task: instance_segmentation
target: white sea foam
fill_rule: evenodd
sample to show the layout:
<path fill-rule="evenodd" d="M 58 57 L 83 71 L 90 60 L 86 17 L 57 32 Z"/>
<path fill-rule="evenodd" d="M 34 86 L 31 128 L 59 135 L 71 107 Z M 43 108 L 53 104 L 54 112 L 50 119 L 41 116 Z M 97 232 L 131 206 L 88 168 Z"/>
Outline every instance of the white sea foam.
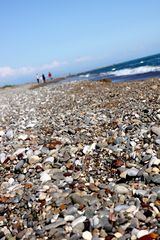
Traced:
<path fill-rule="evenodd" d="M 142 67 L 132 68 L 128 68 L 120 70 L 107 72 L 106 75 L 122 76 L 133 75 L 146 73 L 151 72 L 155 72 L 160 71 L 160 66 L 140 66 Z"/>
<path fill-rule="evenodd" d="M 106 76 L 108 75 L 108 72 L 103 72 L 99 74 L 101 75 L 99 76 L 103 76 L 101 77 Z"/>
<path fill-rule="evenodd" d="M 78 77 L 84 78 L 88 78 L 90 75 L 91 74 L 87 74 L 85 75 L 81 75 Z"/>

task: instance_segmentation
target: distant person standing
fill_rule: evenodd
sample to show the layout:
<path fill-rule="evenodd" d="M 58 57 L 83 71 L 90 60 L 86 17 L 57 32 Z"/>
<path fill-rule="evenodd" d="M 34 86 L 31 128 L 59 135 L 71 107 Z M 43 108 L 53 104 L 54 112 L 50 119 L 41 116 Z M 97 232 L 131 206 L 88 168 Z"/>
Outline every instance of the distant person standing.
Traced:
<path fill-rule="evenodd" d="M 44 84 L 46 81 L 46 79 L 44 74 L 42 74 L 42 79 Z"/>
<path fill-rule="evenodd" d="M 39 74 L 36 74 L 37 83 L 39 84 L 40 83 L 40 79 Z"/>
<path fill-rule="evenodd" d="M 50 80 L 52 79 L 52 75 L 50 71 L 48 74 L 49 81 Z"/>

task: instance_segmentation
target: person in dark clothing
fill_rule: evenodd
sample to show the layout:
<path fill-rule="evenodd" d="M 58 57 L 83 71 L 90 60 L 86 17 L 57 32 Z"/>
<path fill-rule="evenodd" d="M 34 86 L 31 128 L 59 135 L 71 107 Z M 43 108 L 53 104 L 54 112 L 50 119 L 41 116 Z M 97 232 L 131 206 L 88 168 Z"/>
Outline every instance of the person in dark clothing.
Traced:
<path fill-rule="evenodd" d="M 46 81 L 46 79 L 44 74 L 42 74 L 42 79 L 44 84 Z"/>
<path fill-rule="evenodd" d="M 37 82 L 39 85 L 40 79 L 40 78 L 38 74 L 36 76 Z"/>

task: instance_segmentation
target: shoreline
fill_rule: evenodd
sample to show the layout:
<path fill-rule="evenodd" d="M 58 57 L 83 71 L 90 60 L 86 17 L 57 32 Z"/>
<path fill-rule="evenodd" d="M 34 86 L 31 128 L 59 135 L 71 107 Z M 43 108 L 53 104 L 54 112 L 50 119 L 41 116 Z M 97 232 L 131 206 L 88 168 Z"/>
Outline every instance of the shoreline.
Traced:
<path fill-rule="evenodd" d="M 156 78 L 136 79 L 135 80 L 113 81 L 112 79 L 108 78 L 102 78 L 97 80 L 87 79 L 67 81 L 68 80 L 63 77 L 59 78 L 56 78 L 52 80 L 48 80 L 44 83 L 38 83 L 40 84 L 34 83 L 34 82 L 15 85 L 5 85 L 1 87 L 0 86 L 0 90 L 6 90 L 18 88 L 23 88 L 23 86 L 25 90 L 25 88 L 34 89 L 41 87 L 43 87 L 54 84 L 67 84 L 89 82 L 100 82 L 105 81 L 109 83 L 109 82 L 113 84 L 119 84 L 128 83 L 126 84 L 137 82 L 149 81 L 153 80 L 158 81 L 160 80 L 160 78 L 156 77 Z"/>

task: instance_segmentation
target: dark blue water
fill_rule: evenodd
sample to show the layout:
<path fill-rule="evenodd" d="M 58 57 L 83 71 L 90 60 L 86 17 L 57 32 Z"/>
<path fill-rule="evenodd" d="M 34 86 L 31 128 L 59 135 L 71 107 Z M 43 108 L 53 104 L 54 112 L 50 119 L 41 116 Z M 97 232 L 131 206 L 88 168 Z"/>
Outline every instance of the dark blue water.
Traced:
<path fill-rule="evenodd" d="M 66 79 L 70 81 L 75 80 L 97 80 L 101 79 L 108 78 L 112 79 L 113 82 L 125 81 L 134 80 L 143 80 L 147 78 L 156 78 L 160 77 L 160 54 L 155 54 L 157 55 L 154 55 L 129 61 L 105 67 L 92 70 L 87 72 L 81 73 L 71 77 L 70 77 Z"/>

